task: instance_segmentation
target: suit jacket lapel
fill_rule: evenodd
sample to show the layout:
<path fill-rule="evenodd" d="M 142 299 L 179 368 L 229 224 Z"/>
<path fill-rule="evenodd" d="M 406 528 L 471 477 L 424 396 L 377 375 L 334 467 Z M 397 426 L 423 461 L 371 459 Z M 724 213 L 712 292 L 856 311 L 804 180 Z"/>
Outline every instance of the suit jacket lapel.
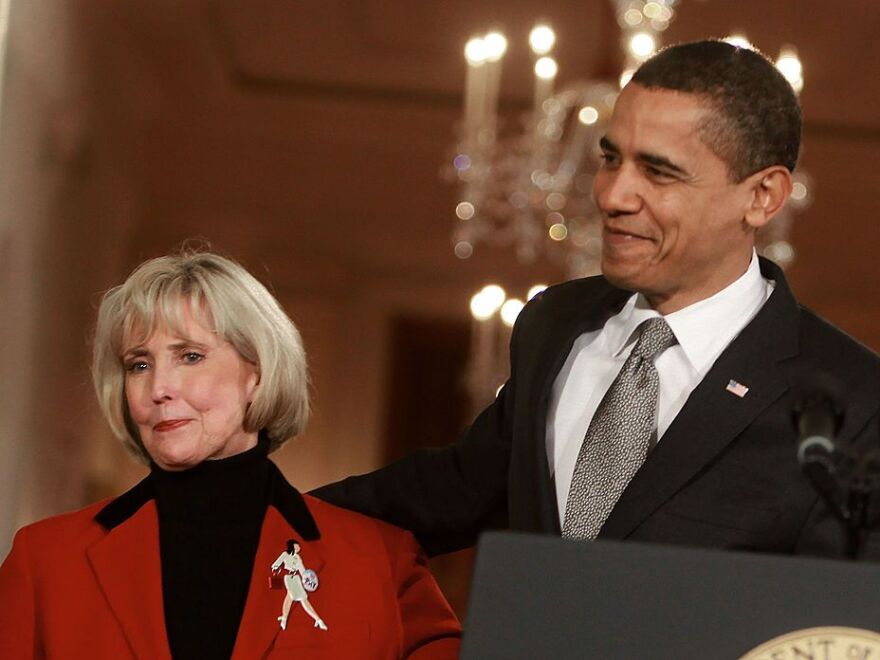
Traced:
<path fill-rule="evenodd" d="M 88 558 L 100 586 L 121 627 L 134 655 L 139 658 L 170 658 L 164 615 L 158 530 L 158 520 L 154 502 L 148 502 L 123 524 L 110 530 L 106 536 L 87 551 Z"/>
<path fill-rule="evenodd" d="M 708 373 L 694 391 L 655 449 L 624 492 L 600 533 L 600 538 L 624 538 L 681 488 L 720 452 L 764 410 L 786 392 L 790 385 L 787 376 L 777 363 L 798 353 L 799 310 L 779 270 L 773 270 L 764 274 L 777 281 L 774 293 L 752 321 L 721 355 Z M 726 387 L 732 379 L 749 387 L 748 393 L 743 398 L 727 391 Z"/>

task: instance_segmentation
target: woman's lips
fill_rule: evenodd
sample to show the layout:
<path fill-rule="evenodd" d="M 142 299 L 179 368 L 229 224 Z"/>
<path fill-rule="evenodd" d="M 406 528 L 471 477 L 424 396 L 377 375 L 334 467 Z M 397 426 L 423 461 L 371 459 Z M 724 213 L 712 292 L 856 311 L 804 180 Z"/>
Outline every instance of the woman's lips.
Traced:
<path fill-rule="evenodd" d="M 177 419 L 175 420 L 168 420 L 162 421 L 153 426 L 153 430 L 157 432 L 167 432 L 181 427 L 189 423 L 192 420 L 186 419 Z"/>

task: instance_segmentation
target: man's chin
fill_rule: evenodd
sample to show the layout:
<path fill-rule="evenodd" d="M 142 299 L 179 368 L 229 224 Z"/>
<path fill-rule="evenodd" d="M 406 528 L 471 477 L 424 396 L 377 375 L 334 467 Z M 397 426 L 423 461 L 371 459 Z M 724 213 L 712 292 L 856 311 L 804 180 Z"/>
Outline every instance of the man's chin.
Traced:
<path fill-rule="evenodd" d="M 626 290 L 634 291 L 638 290 L 637 282 L 640 271 L 631 267 L 627 268 L 620 264 L 603 259 L 600 265 L 602 274 L 611 285 Z"/>

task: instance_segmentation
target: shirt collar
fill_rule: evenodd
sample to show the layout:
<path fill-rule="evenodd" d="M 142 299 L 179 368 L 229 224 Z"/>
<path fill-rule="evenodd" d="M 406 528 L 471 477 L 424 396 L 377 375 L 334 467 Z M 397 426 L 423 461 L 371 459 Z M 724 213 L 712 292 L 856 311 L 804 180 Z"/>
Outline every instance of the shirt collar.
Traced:
<path fill-rule="evenodd" d="M 619 313 L 608 320 L 597 339 L 603 342 L 608 353 L 613 356 L 617 356 L 632 343 L 635 330 L 646 320 L 660 316 L 660 314 L 651 308 L 641 294 L 634 294 L 627 301 Z"/>
<path fill-rule="evenodd" d="M 712 296 L 668 315 L 664 317 L 672 330 L 687 359 L 698 374 L 704 375 L 720 353 L 751 319 L 764 303 L 772 289 L 770 283 L 762 277 L 756 252 L 753 250 L 750 263 L 745 273 L 732 283 Z M 661 316 L 656 310 L 652 309 L 642 294 L 635 294 L 629 298 L 620 312 L 608 321 L 597 339 L 604 341 L 605 347 L 610 355 L 617 356 L 635 341 L 634 332 L 645 320 Z"/>

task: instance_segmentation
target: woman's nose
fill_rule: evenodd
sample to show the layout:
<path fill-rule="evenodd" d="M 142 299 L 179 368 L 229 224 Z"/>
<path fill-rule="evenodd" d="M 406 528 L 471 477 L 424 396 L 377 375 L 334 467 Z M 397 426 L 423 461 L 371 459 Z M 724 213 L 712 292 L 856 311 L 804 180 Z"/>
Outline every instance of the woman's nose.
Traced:
<path fill-rule="evenodd" d="M 173 369 L 163 366 L 157 365 L 152 369 L 151 396 L 154 403 L 158 404 L 167 401 L 173 400 L 177 393 L 178 389 L 178 385 Z"/>

